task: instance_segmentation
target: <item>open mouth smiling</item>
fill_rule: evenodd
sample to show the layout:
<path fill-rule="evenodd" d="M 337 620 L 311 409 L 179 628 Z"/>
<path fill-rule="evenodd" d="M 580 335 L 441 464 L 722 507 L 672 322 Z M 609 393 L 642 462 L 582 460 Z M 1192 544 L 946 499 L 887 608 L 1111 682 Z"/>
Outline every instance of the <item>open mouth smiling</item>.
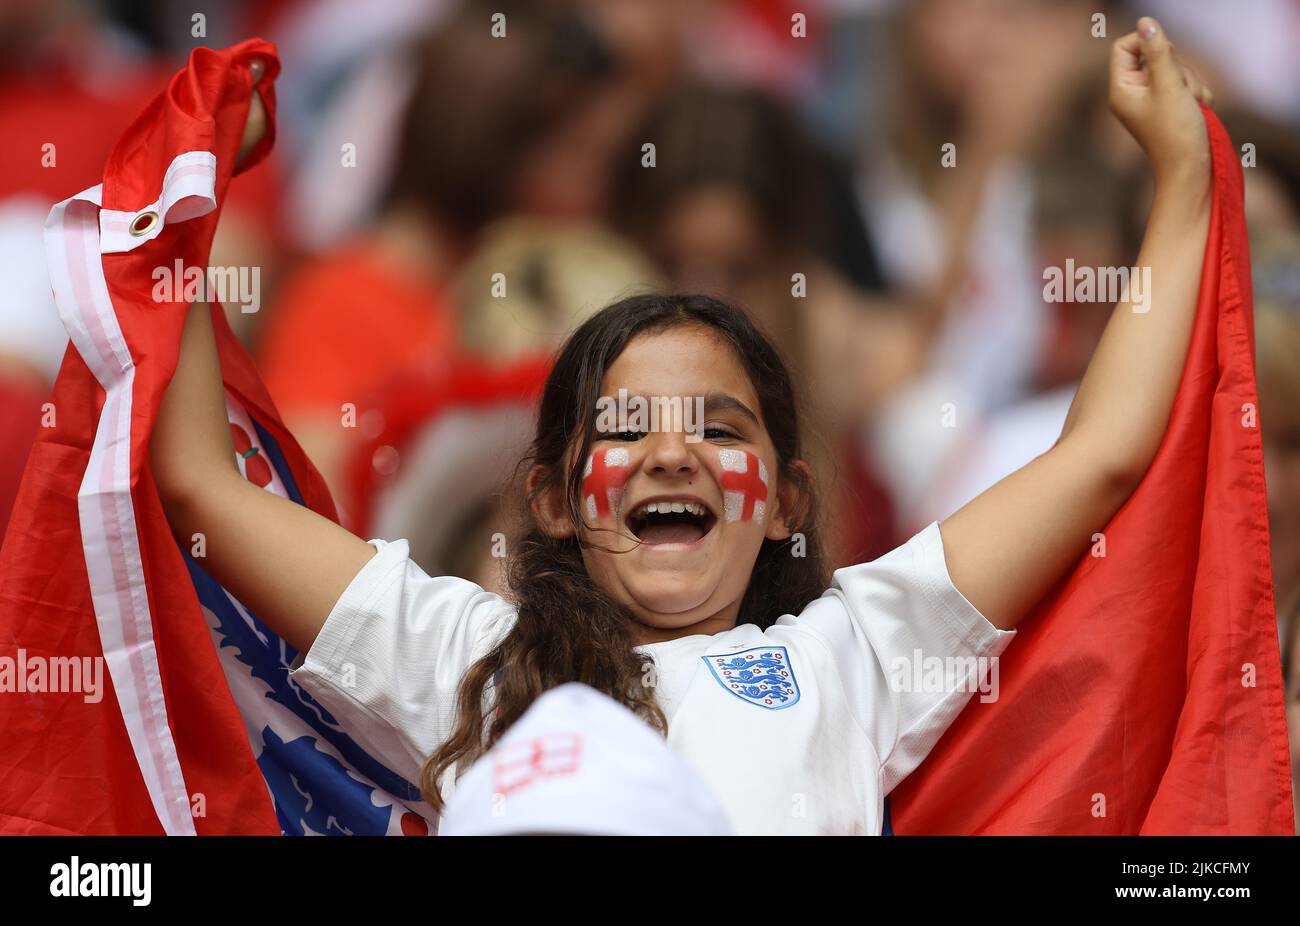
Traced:
<path fill-rule="evenodd" d="M 707 504 L 696 496 L 662 496 L 643 500 L 630 509 L 624 519 L 625 526 L 634 537 L 643 544 L 654 546 L 670 544 L 692 545 L 705 538 L 717 523 L 718 517 Z"/>

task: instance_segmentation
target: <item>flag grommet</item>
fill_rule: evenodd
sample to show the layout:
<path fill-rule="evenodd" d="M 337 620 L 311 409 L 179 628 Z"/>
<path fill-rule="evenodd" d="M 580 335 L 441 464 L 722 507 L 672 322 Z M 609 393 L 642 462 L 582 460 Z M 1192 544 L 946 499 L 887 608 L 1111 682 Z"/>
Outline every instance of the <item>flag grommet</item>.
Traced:
<path fill-rule="evenodd" d="M 147 234 L 154 229 L 158 222 L 159 217 L 157 212 L 151 211 L 139 213 L 130 224 L 129 229 L 130 235 L 138 237 Z"/>

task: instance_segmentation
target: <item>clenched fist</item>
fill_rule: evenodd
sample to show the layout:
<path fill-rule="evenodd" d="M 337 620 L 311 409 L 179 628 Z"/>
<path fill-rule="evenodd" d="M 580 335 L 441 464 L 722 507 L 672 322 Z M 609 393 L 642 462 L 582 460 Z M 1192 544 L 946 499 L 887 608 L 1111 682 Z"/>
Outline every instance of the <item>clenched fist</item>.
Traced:
<path fill-rule="evenodd" d="M 1171 43 L 1158 23 L 1149 16 L 1138 20 L 1138 30 L 1116 40 L 1112 47 L 1109 70 L 1109 106 L 1114 113 L 1143 148 L 1151 162 L 1158 181 L 1166 177 L 1193 180 L 1209 176 L 1210 159 L 1206 127 L 1198 101 L 1212 106 L 1213 96 L 1192 71 L 1178 60 Z"/>

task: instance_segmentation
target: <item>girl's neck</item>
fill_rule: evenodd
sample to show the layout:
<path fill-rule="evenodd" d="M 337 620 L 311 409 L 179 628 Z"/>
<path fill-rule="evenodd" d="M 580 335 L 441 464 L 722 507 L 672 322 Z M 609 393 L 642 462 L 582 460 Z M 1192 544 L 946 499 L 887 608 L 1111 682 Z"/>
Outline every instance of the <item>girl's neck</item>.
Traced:
<path fill-rule="evenodd" d="M 663 643 L 689 636 L 704 635 L 710 636 L 722 633 L 736 626 L 739 608 L 739 601 L 721 611 L 695 623 L 675 628 L 657 627 L 639 620 L 635 622 L 633 629 L 633 645 L 643 645 Z"/>

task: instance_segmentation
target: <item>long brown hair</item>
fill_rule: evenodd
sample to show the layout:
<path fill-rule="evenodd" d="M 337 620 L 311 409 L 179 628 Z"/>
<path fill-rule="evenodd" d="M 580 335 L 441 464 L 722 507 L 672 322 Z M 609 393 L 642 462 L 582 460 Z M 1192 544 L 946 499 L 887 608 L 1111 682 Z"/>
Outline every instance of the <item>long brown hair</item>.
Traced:
<path fill-rule="evenodd" d="M 816 530 L 815 494 L 804 469 L 793 464 L 801 458 L 797 405 L 790 375 L 777 350 L 741 310 L 704 294 L 636 295 L 607 306 L 576 329 L 562 348 L 543 391 L 534 440 L 517 473 L 540 467 L 543 474 L 523 500 L 526 528 L 510 548 L 507 573 L 518 616 L 511 630 L 492 651 L 472 665 L 460 682 L 454 731 L 422 767 L 421 788 L 429 803 L 441 810 L 440 778 L 453 764 L 463 768 L 492 746 L 541 693 L 566 682 L 579 681 L 613 698 L 666 734 L 667 721 L 655 700 L 649 670 L 653 657 L 634 651 L 632 614 L 589 579 L 578 534 L 582 467 L 564 467 L 570 446 L 577 445 L 576 459 L 583 459 L 590 447 L 601 386 L 607 370 L 635 335 L 684 326 L 704 327 L 730 346 L 746 371 L 759 399 L 761 416 L 774 445 L 779 478 L 796 485 L 801 502 L 793 529 L 800 536 L 797 556 L 791 541 L 763 540 L 739 612 L 738 621 L 767 629 L 780 615 L 797 612 L 823 592 L 826 578 Z M 563 484 L 575 533 L 569 538 L 552 538 L 539 527 L 530 510 L 533 499 Z"/>

